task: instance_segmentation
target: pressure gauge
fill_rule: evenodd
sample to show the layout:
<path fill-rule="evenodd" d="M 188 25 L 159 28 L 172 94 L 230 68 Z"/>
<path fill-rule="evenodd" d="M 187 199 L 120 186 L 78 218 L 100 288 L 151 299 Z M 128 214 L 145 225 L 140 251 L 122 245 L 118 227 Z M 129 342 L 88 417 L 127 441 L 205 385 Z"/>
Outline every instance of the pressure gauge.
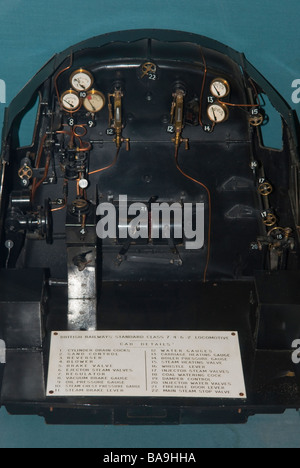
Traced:
<path fill-rule="evenodd" d="M 217 104 L 212 104 L 208 107 L 207 111 L 209 119 L 213 122 L 217 124 L 217 123 L 221 123 L 227 120 L 229 116 L 228 108 L 223 104 L 219 103 Z"/>
<path fill-rule="evenodd" d="M 72 86 L 76 91 L 81 92 L 88 91 L 92 86 L 94 82 L 94 80 L 93 75 L 89 72 L 85 70 L 81 69 L 79 69 L 72 74 L 70 78 L 70 82 Z"/>
<path fill-rule="evenodd" d="M 105 96 L 100 92 L 93 89 L 87 95 L 83 103 L 86 110 L 92 113 L 96 113 L 102 110 L 105 105 Z"/>
<path fill-rule="evenodd" d="M 230 87 L 229 83 L 225 80 L 221 78 L 216 78 L 218 79 L 213 80 L 210 87 L 210 91 L 213 96 L 219 98 L 219 99 L 224 98 L 230 93 Z"/>
<path fill-rule="evenodd" d="M 67 90 L 61 97 L 61 101 L 63 106 L 65 110 L 72 112 L 77 111 L 80 106 L 80 100 L 79 96 L 76 91 L 71 90 Z"/>

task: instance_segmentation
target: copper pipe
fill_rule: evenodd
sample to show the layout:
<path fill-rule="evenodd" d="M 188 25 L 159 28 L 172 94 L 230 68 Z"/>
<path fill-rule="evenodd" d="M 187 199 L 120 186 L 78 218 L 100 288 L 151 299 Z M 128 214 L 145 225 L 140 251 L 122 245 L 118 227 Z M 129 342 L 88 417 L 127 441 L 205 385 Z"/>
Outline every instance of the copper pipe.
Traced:
<path fill-rule="evenodd" d="M 211 195 L 210 191 L 207 187 L 206 185 L 188 175 L 183 171 L 179 165 L 178 158 L 179 154 L 178 149 L 177 147 L 175 150 L 175 161 L 177 169 L 179 170 L 182 175 L 190 180 L 195 183 L 199 185 L 205 189 L 208 195 L 209 213 L 208 239 L 207 250 L 207 258 L 204 273 L 203 281 L 206 282 L 207 274 L 208 269 L 210 260 L 211 242 L 211 232 L 212 214 L 212 210 Z"/>

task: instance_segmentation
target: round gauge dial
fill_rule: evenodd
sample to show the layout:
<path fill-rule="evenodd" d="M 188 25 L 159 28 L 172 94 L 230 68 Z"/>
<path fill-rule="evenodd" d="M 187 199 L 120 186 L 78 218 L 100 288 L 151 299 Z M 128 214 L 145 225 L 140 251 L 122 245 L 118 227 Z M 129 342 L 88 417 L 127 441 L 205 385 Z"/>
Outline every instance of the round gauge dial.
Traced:
<path fill-rule="evenodd" d="M 72 91 L 74 90 L 69 90 L 64 93 L 61 97 L 61 101 L 64 108 L 68 111 L 73 112 L 77 110 L 80 106 L 80 99 L 77 93 L 78 92 Z"/>
<path fill-rule="evenodd" d="M 102 110 L 105 105 L 105 96 L 100 92 L 95 90 L 91 90 L 87 95 L 83 103 L 86 110 L 92 113 L 96 113 Z"/>
<path fill-rule="evenodd" d="M 221 78 L 216 78 L 218 79 L 213 80 L 210 87 L 211 94 L 215 97 L 220 98 L 218 99 L 225 98 L 230 92 L 230 87 L 229 83 L 225 80 Z"/>
<path fill-rule="evenodd" d="M 209 119 L 213 122 L 217 124 L 217 123 L 221 123 L 227 120 L 229 115 L 228 109 L 226 106 L 219 103 L 220 104 L 212 104 L 209 106 L 207 111 Z"/>
<path fill-rule="evenodd" d="M 77 91 L 81 92 L 88 91 L 92 86 L 94 82 L 94 79 L 91 73 L 85 70 L 81 69 L 79 69 L 72 74 L 70 78 L 70 82 L 73 88 Z"/>

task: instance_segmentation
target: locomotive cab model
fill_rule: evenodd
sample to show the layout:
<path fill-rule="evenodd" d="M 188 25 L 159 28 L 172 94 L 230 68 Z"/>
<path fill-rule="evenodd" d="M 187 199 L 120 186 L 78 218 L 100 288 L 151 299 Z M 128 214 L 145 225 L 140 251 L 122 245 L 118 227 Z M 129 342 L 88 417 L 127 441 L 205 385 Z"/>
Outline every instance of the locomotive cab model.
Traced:
<path fill-rule="evenodd" d="M 208 38 L 188 33 L 158 30 L 117 32 L 91 39 L 54 56 L 15 98 L 5 113 L 1 153 L 0 334 L 1 404 L 14 414 L 40 414 L 50 423 L 161 424 L 215 422 L 245 422 L 251 414 L 277 412 L 300 407 L 299 341 L 300 337 L 299 250 L 299 125 L 296 115 L 274 89 L 246 59 L 244 55 Z M 37 109 L 34 132 L 30 146 L 20 146 L 18 135 L 21 121 L 31 108 Z M 267 143 L 267 130 L 281 148 Z M 280 118 L 280 126 L 274 133 L 273 121 Z"/>

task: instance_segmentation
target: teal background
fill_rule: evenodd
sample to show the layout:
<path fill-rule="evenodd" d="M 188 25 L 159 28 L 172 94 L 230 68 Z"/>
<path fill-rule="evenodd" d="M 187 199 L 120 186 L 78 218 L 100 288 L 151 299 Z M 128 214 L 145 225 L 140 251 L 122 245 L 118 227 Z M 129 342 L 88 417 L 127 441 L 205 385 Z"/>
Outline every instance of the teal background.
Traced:
<path fill-rule="evenodd" d="M 53 54 L 90 37 L 117 30 L 151 28 L 176 29 L 201 34 L 223 42 L 237 50 L 245 53 L 249 61 L 265 76 L 300 115 L 300 104 L 292 103 L 292 84 L 296 79 L 300 80 L 300 31 L 299 24 L 300 4 L 299 0 L 200 0 L 114 0 L 110 2 L 106 0 L 52 0 L 46 3 L 39 0 L 0 0 L 0 80 L 6 81 L 6 99 L 7 105 L 25 84 L 44 64 Z M 71 447 L 86 448 L 136 448 L 140 447 L 153 448 L 213 448 L 230 447 L 235 448 L 273 447 L 300 448 L 300 419 L 297 411 L 288 411 L 282 416 L 254 416 L 246 426 L 202 426 L 150 427 L 46 426 L 43 420 L 37 416 L 9 416 L 3 407 L 0 411 L 0 448 L 67 448 Z M 4 104 L 0 102 L 0 126 L 2 127 Z"/>

